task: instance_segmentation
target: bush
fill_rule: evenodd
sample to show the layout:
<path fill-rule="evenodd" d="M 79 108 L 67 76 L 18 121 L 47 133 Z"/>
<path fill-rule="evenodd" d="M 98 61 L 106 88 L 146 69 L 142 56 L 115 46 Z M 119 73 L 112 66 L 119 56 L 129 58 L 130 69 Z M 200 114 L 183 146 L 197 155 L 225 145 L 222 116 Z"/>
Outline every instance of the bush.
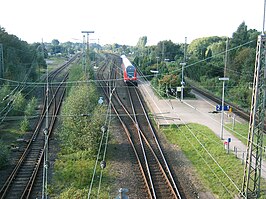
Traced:
<path fill-rule="evenodd" d="M 25 118 L 21 121 L 20 126 L 20 130 L 24 132 L 28 131 L 29 129 L 29 122 L 27 118 L 28 117 L 23 117 Z"/>
<path fill-rule="evenodd" d="M 68 98 L 67 98 L 62 111 L 62 115 L 69 115 L 69 117 L 64 117 L 62 121 L 62 127 L 59 135 L 60 141 L 64 144 L 63 148 L 70 152 L 74 152 L 80 150 L 88 150 L 93 154 L 97 148 L 96 146 L 100 137 L 100 129 L 104 122 L 105 117 L 101 116 L 105 114 L 105 107 L 97 105 L 98 97 L 95 87 L 92 85 L 89 86 L 85 85 L 78 85 L 80 86 L 73 87 L 70 91 Z M 82 117 L 81 114 L 89 114 L 89 117 Z"/>
<path fill-rule="evenodd" d="M 2 168 L 7 165 L 9 157 L 9 151 L 7 147 L 1 139 L 0 141 L 0 168 Z"/>
<path fill-rule="evenodd" d="M 34 114 L 35 109 L 37 106 L 37 100 L 34 96 L 27 105 L 25 111 L 25 115 L 30 116 Z"/>

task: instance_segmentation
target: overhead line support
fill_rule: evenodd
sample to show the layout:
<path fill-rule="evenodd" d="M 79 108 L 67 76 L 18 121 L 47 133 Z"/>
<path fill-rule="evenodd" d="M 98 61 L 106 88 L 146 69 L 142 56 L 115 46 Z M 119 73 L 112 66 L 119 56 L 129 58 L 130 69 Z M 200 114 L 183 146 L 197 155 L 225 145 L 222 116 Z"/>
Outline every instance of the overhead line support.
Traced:
<path fill-rule="evenodd" d="M 244 170 L 244 176 L 242 188 L 242 195 L 246 198 L 260 198 L 260 185 L 262 165 L 262 153 L 263 139 L 264 129 L 265 107 L 265 100 L 266 94 L 265 90 L 266 72 L 266 62 L 265 58 L 266 46 L 266 35 L 263 34 L 258 36 L 256 55 L 256 60 L 255 65 L 253 87 L 251 108 L 249 126 L 249 130 L 248 137 L 246 158 Z"/>

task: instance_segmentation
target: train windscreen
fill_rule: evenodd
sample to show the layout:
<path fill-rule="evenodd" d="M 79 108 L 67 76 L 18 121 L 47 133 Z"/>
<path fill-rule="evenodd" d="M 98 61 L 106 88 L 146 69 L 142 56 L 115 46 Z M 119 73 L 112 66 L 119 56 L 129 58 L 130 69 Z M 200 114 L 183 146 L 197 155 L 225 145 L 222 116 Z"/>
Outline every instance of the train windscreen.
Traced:
<path fill-rule="evenodd" d="M 134 77 L 134 73 L 135 69 L 133 66 L 129 66 L 128 68 L 127 66 L 126 72 L 127 70 L 127 74 L 129 78 L 133 78 Z"/>

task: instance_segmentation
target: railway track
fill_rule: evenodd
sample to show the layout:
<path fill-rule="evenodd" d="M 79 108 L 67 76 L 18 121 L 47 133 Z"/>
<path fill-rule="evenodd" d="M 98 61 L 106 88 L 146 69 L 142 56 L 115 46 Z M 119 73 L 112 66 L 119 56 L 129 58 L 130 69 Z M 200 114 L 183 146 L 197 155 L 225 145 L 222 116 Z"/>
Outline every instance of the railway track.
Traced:
<path fill-rule="evenodd" d="M 188 82 L 191 88 L 192 89 L 204 96 L 213 101 L 217 103 L 217 104 L 221 104 L 221 99 L 206 91 L 198 87 L 191 82 L 189 80 Z M 234 113 L 240 117 L 248 122 L 249 122 L 250 118 L 250 112 L 246 111 L 234 104 L 227 102 L 224 103 L 232 108 L 233 112 Z M 266 121 L 264 121 L 264 132 L 266 135 Z"/>
<path fill-rule="evenodd" d="M 103 74 L 105 69 L 109 71 L 108 76 L 98 76 L 99 79 L 108 79 L 108 82 L 101 82 L 101 86 L 102 86 L 107 98 L 112 101 L 112 107 L 125 131 L 133 152 L 135 160 L 141 173 L 141 184 L 143 184 L 145 192 L 142 198 L 181 198 L 181 192 L 176 184 L 161 147 L 157 138 L 156 133 L 149 119 L 137 87 L 132 86 L 126 87 L 121 80 L 122 85 L 117 89 L 115 81 L 109 81 L 117 78 L 122 79 L 119 75 L 121 74 L 119 66 L 121 65 L 117 57 L 113 62 L 113 64 L 105 64 L 101 69 L 101 71 L 97 74 Z M 112 59 L 109 57 L 109 63 Z"/>
<path fill-rule="evenodd" d="M 216 97 L 210 93 L 203 90 L 199 88 L 191 83 L 190 84 L 191 89 L 192 89 L 206 97 L 219 104 L 221 104 L 221 99 Z M 249 121 L 249 113 L 245 111 L 237 106 L 231 103 L 225 102 L 225 103 L 231 107 L 232 107 L 234 113 L 236 114 L 242 118 L 248 121 Z"/>
<path fill-rule="evenodd" d="M 28 140 L 26 140 L 27 143 L 19 160 L 9 176 L 6 180 L 0 191 L 0 199 L 9 198 L 41 198 L 42 186 L 42 177 L 43 173 L 39 171 L 41 171 L 43 167 L 43 160 L 45 149 L 45 147 L 48 147 L 47 142 L 45 142 L 45 137 L 43 132 L 46 127 L 47 139 L 50 137 L 56 122 L 56 119 L 59 112 L 60 108 L 65 92 L 66 87 L 65 82 L 68 76 L 68 72 L 66 70 L 61 77 L 60 75 L 77 57 L 77 55 L 57 69 L 49 73 L 48 79 L 45 81 L 48 81 L 49 89 L 44 88 L 44 96 L 43 104 L 40 116 Z M 52 83 L 56 81 L 59 83 Z M 48 165 L 47 161 L 46 163 L 47 167 Z M 48 114 L 48 117 L 45 115 Z M 47 176 L 47 172 L 45 175 Z"/>

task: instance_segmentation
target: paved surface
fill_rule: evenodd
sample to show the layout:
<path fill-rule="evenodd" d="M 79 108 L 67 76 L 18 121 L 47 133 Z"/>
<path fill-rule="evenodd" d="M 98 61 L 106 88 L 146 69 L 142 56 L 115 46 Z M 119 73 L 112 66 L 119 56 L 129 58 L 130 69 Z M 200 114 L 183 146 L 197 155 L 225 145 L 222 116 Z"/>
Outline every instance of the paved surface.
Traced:
<path fill-rule="evenodd" d="M 196 93 L 196 99 L 184 99 L 182 102 L 178 99 L 173 99 L 169 100 L 159 99 L 153 92 L 149 83 L 147 82 L 143 82 L 139 84 L 139 88 L 144 97 L 146 102 L 155 118 L 158 126 L 174 124 L 194 123 L 198 123 L 204 125 L 208 127 L 219 137 L 221 137 L 221 113 L 214 113 L 216 104 L 208 99 L 197 93 Z M 229 138 L 231 138 L 230 151 L 233 152 L 234 148 L 237 148 L 237 157 L 242 160 L 245 159 L 246 145 L 244 144 L 231 134 L 224 128 L 222 135 L 223 139 L 220 141 L 224 143 Z M 224 115 L 224 124 L 233 124 L 233 113 L 231 116 L 230 113 Z M 266 179 L 266 162 L 263 160 L 262 167 L 262 177 Z M 235 118 L 235 122 L 246 122 L 237 116 Z"/>

